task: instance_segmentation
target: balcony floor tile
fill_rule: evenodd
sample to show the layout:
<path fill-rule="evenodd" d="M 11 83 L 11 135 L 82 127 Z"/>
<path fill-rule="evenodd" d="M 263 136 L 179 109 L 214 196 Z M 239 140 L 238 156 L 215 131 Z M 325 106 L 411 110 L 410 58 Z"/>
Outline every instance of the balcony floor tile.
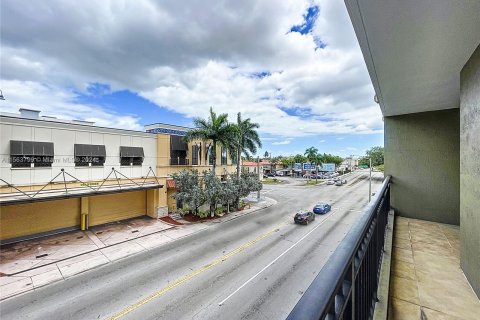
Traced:
<path fill-rule="evenodd" d="M 480 312 L 480 301 L 473 291 L 460 268 L 459 251 L 459 227 L 420 220 L 396 217 L 394 233 L 391 275 L 389 319 L 438 319 L 442 320 L 477 319 Z"/>

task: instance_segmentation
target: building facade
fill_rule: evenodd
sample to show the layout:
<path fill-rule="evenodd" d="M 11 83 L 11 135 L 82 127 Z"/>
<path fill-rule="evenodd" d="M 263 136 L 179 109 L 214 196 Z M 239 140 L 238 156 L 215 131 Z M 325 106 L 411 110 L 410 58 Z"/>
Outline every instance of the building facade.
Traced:
<path fill-rule="evenodd" d="M 196 170 L 200 173 L 212 170 L 213 161 L 212 152 L 212 142 L 197 140 L 188 143 L 184 142 L 183 138 L 190 128 L 160 123 L 145 125 L 146 132 L 156 136 L 157 145 L 156 174 L 161 184 L 163 184 L 167 187 L 161 192 L 159 204 L 161 208 L 168 208 L 169 211 L 175 211 L 179 205 L 172 196 L 175 192 L 175 185 L 171 177 L 172 174 L 184 170 Z M 229 174 L 236 172 L 236 162 L 226 150 L 217 144 L 216 157 L 216 175 L 225 180 Z"/>
<path fill-rule="evenodd" d="M 178 206 L 172 196 L 175 192 L 175 186 L 170 174 L 186 169 L 204 172 L 212 169 L 211 143 L 202 141 L 184 142 L 183 137 L 190 128 L 161 124 L 146 126 L 146 132 L 99 127 L 93 123 L 75 120 L 69 121 L 43 116 L 36 110 L 21 109 L 19 114 L 1 113 L 0 118 L 0 173 L 0 234 L 2 243 L 59 232 L 78 229 L 146 215 L 155 218 L 176 210 Z M 224 149 L 219 146 L 217 150 L 217 175 L 223 177 L 236 171 L 236 165 Z"/>

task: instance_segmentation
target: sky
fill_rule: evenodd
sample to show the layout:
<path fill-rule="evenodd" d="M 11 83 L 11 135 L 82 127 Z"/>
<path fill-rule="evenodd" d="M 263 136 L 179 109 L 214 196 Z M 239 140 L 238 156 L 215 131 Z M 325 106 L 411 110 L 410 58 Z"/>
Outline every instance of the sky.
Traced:
<path fill-rule="evenodd" d="M 383 145 L 383 123 L 380 108 L 373 100 L 374 92 L 363 58 L 343 1 L 257 0 L 228 1 L 126 0 L 47 0 L 43 1 L 1 0 L 1 89 L 6 100 L 0 101 L 0 111 L 17 112 L 20 107 L 41 110 L 41 114 L 60 118 L 92 121 L 101 126 L 141 130 L 145 124 L 160 122 L 191 127 L 193 117 L 207 117 L 210 106 L 218 113 L 228 113 L 230 121 L 235 121 L 238 112 L 258 123 L 263 145 L 258 154 L 263 155 L 266 150 L 274 156 L 304 153 L 306 148 L 314 146 L 322 152 L 340 155 L 361 155 L 372 146 Z"/>

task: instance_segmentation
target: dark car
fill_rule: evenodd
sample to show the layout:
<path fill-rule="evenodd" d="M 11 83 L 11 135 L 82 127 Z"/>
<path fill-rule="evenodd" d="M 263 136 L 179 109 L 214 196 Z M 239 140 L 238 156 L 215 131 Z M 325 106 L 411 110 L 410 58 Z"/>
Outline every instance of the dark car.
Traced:
<path fill-rule="evenodd" d="M 311 221 L 314 221 L 315 219 L 315 215 L 313 212 L 307 211 L 299 211 L 301 212 L 297 212 L 294 217 L 294 222 L 296 223 L 303 224 L 307 224 Z"/>
<path fill-rule="evenodd" d="M 275 174 L 273 173 L 267 173 L 267 176 L 270 177 L 275 177 Z"/>
<path fill-rule="evenodd" d="M 330 210 L 331 212 L 331 206 L 329 204 L 325 203 L 320 203 L 316 205 L 315 205 L 313 209 L 313 212 L 317 214 L 324 214 L 329 212 Z"/>

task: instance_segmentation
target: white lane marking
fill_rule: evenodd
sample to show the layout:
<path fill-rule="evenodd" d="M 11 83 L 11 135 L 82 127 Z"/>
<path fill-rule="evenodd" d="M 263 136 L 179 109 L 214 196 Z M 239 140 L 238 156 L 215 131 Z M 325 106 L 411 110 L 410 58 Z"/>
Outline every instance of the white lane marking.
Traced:
<path fill-rule="evenodd" d="M 238 288 L 229 295 L 223 300 L 219 303 L 219 306 L 221 306 L 229 299 L 249 283 L 253 280 L 264 271 L 272 265 L 302 241 L 318 228 L 326 221 L 331 217 L 335 215 L 336 212 L 330 215 L 323 220 L 314 228 L 306 234 L 291 246 L 273 260 L 253 276 L 246 281 Z"/>

